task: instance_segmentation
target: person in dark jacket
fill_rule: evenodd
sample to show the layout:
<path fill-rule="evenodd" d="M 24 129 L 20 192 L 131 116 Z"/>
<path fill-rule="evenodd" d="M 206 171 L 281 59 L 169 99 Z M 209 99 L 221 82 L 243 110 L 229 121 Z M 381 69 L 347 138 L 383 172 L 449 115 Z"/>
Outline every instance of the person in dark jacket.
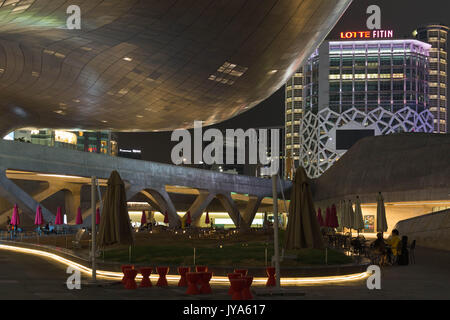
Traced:
<path fill-rule="evenodd" d="M 380 261 L 380 265 L 384 265 L 386 263 L 387 255 L 387 251 L 385 243 L 383 238 L 383 234 L 382 233 L 378 233 L 377 235 L 377 239 L 373 242 L 372 242 L 370 246 L 374 255 L 379 257 Z"/>
<path fill-rule="evenodd" d="M 408 265 L 409 263 L 409 258 L 408 241 L 408 237 L 406 236 L 402 236 L 401 243 L 401 250 L 400 254 L 398 258 L 398 264 L 401 265 Z"/>

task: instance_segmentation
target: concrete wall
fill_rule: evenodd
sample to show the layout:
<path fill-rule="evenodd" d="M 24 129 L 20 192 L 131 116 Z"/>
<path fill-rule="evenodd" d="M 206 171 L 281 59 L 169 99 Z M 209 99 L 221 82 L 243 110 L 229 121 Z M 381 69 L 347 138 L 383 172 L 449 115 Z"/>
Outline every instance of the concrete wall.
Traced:
<path fill-rule="evenodd" d="M 413 218 L 404 220 L 398 222 L 395 228 L 399 230 L 400 234 L 408 236 L 410 242 L 416 239 L 416 245 L 418 246 L 431 248 L 450 251 L 450 209 L 441 211 Z"/>

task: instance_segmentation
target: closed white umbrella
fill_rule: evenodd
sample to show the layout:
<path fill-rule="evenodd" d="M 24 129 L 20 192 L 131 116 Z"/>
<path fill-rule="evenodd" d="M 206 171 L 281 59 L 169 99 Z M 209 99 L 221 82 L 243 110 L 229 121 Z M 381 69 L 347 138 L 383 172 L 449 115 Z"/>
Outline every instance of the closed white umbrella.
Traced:
<path fill-rule="evenodd" d="M 338 221 L 340 230 L 342 230 L 343 231 L 344 215 L 343 216 L 344 210 L 344 201 L 342 200 L 340 200 L 338 204 L 338 211 L 337 209 Z"/>
<path fill-rule="evenodd" d="M 342 207 L 342 226 L 346 228 L 349 228 L 350 222 L 349 224 L 348 203 L 346 200 L 343 200 Z"/>
<path fill-rule="evenodd" d="M 386 217 L 385 207 L 384 203 L 384 199 L 380 191 L 377 197 L 377 232 L 381 232 L 383 233 L 387 231 L 388 227 Z"/>
<path fill-rule="evenodd" d="M 347 207 L 348 213 L 348 222 L 349 226 L 347 226 L 351 229 L 355 229 L 354 222 L 354 215 L 353 205 L 351 200 L 349 200 L 348 203 Z"/>
<path fill-rule="evenodd" d="M 361 206 L 361 202 L 358 196 L 357 197 L 355 203 L 355 210 L 353 227 L 359 232 L 360 230 L 364 229 L 364 224 Z"/>

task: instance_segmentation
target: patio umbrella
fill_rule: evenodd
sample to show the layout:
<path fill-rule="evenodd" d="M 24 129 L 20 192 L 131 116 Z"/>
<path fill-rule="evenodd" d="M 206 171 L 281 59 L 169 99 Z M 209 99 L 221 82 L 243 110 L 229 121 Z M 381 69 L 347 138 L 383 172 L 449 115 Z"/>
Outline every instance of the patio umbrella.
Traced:
<path fill-rule="evenodd" d="M 207 212 L 206 211 L 205 224 L 210 224 L 210 222 L 209 213 Z"/>
<path fill-rule="evenodd" d="M 147 224 L 147 217 L 145 211 L 142 212 L 141 221 L 141 226 L 143 226 Z"/>
<path fill-rule="evenodd" d="M 334 228 L 338 228 L 339 226 L 339 224 L 337 214 L 337 209 L 334 203 L 331 208 L 331 227 Z"/>
<path fill-rule="evenodd" d="M 340 213 L 341 218 L 341 222 L 340 224 L 342 228 L 346 228 L 348 227 L 347 218 L 347 201 L 343 200 L 342 199 L 341 206 L 341 215 Z"/>
<path fill-rule="evenodd" d="M 388 227 L 386 217 L 385 207 L 384 203 L 384 199 L 380 191 L 377 197 L 377 232 L 381 232 L 383 233 L 387 231 Z"/>
<path fill-rule="evenodd" d="M 291 202 L 289 208 L 289 213 L 286 233 L 285 248 L 288 249 L 315 248 L 323 248 L 323 243 L 315 210 L 310 187 L 310 180 L 308 179 L 304 168 L 300 167 L 296 170 L 293 182 L 293 185 L 291 193 Z"/>
<path fill-rule="evenodd" d="M 100 223 L 100 217 L 101 219 L 100 214 L 100 210 L 101 209 L 97 208 L 96 213 L 96 225 L 99 225 Z"/>
<path fill-rule="evenodd" d="M 354 216 L 355 214 L 353 209 L 353 205 L 351 200 L 348 200 L 347 210 L 348 214 L 348 218 L 347 216 L 348 222 L 348 228 L 350 229 L 354 229 Z M 351 233 L 351 230 L 350 231 Z"/>
<path fill-rule="evenodd" d="M 167 210 L 166 212 L 165 210 L 164 217 L 164 223 L 167 224 L 169 223 L 168 214 Z"/>
<path fill-rule="evenodd" d="M 38 226 L 42 225 L 44 221 L 43 222 L 43 217 L 42 210 L 39 204 L 36 208 L 36 211 L 35 220 L 34 224 Z"/>
<path fill-rule="evenodd" d="M 360 230 L 364 229 L 364 224 L 361 206 L 361 202 L 358 196 L 357 197 L 355 203 L 355 210 L 353 227 L 358 231 L 359 234 Z"/>
<path fill-rule="evenodd" d="M 63 219 L 61 207 L 58 207 L 57 209 L 57 213 L 55 219 L 55 225 L 62 225 L 63 223 Z"/>
<path fill-rule="evenodd" d="M 344 207 L 343 200 L 340 200 L 337 207 L 337 215 L 338 225 L 341 230 L 343 230 L 342 227 L 343 229 L 344 216 L 343 218 Z"/>
<path fill-rule="evenodd" d="M 13 209 L 13 213 L 11 221 L 11 225 L 16 226 L 18 226 L 20 223 L 19 210 L 17 204 L 15 204 Z"/>
<path fill-rule="evenodd" d="M 317 217 L 319 225 L 319 227 L 321 227 L 325 226 L 325 224 L 321 213 L 321 209 L 319 207 Z"/>
<path fill-rule="evenodd" d="M 81 209 L 82 208 L 78 207 L 76 219 L 76 224 L 79 225 L 83 224 L 83 220 L 82 216 Z"/>
<path fill-rule="evenodd" d="M 108 186 L 104 197 L 102 214 L 102 218 L 100 222 L 98 236 L 98 247 L 104 247 L 108 245 L 118 244 L 131 246 L 133 242 L 132 230 L 129 216 L 127 208 L 127 202 L 124 182 L 117 171 L 112 171 L 112 172 L 108 180 Z"/>

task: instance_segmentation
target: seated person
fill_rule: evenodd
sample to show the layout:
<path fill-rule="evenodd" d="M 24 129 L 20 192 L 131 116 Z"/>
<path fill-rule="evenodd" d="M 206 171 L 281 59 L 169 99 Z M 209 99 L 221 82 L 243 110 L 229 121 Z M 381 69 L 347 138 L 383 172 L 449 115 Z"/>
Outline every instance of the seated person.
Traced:
<path fill-rule="evenodd" d="M 49 225 L 48 223 L 42 228 L 41 229 L 44 234 L 48 234 L 49 232 Z"/>
<path fill-rule="evenodd" d="M 381 259 L 380 264 L 384 264 L 384 263 L 386 259 L 387 251 L 385 243 L 383 238 L 383 234 L 382 233 L 378 233 L 377 235 L 377 239 L 373 242 L 372 242 L 370 246 L 372 250 L 373 254 L 374 254 L 381 257 Z"/>
<path fill-rule="evenodd" d="M 409 261 L 408 239 L 408 237 L 406 236 L 402 236 L 401 242 L 400 253 L 398 259 L 398 264 L 401 265 L 408 265 Z"/>
<path fill-rule="evenodd" d="M 387 240 L 387 244 L 390 245 L 392 253 L 392 255 L 394 259 L 394 261 L 397 261 L 397 257 L 400 255 L 401 251 L 400 244 L 401 246 L 401 240 L 399 236 L 399 231 L 396 229 L 395 228 L 392 232 L 391 237 Z"/>
<path fill-rule="evenodd" d="M 56 232 L 55 228 L 51 222 L 48 224 L 48 232 L 51 233 L 56 233 Z"/>

